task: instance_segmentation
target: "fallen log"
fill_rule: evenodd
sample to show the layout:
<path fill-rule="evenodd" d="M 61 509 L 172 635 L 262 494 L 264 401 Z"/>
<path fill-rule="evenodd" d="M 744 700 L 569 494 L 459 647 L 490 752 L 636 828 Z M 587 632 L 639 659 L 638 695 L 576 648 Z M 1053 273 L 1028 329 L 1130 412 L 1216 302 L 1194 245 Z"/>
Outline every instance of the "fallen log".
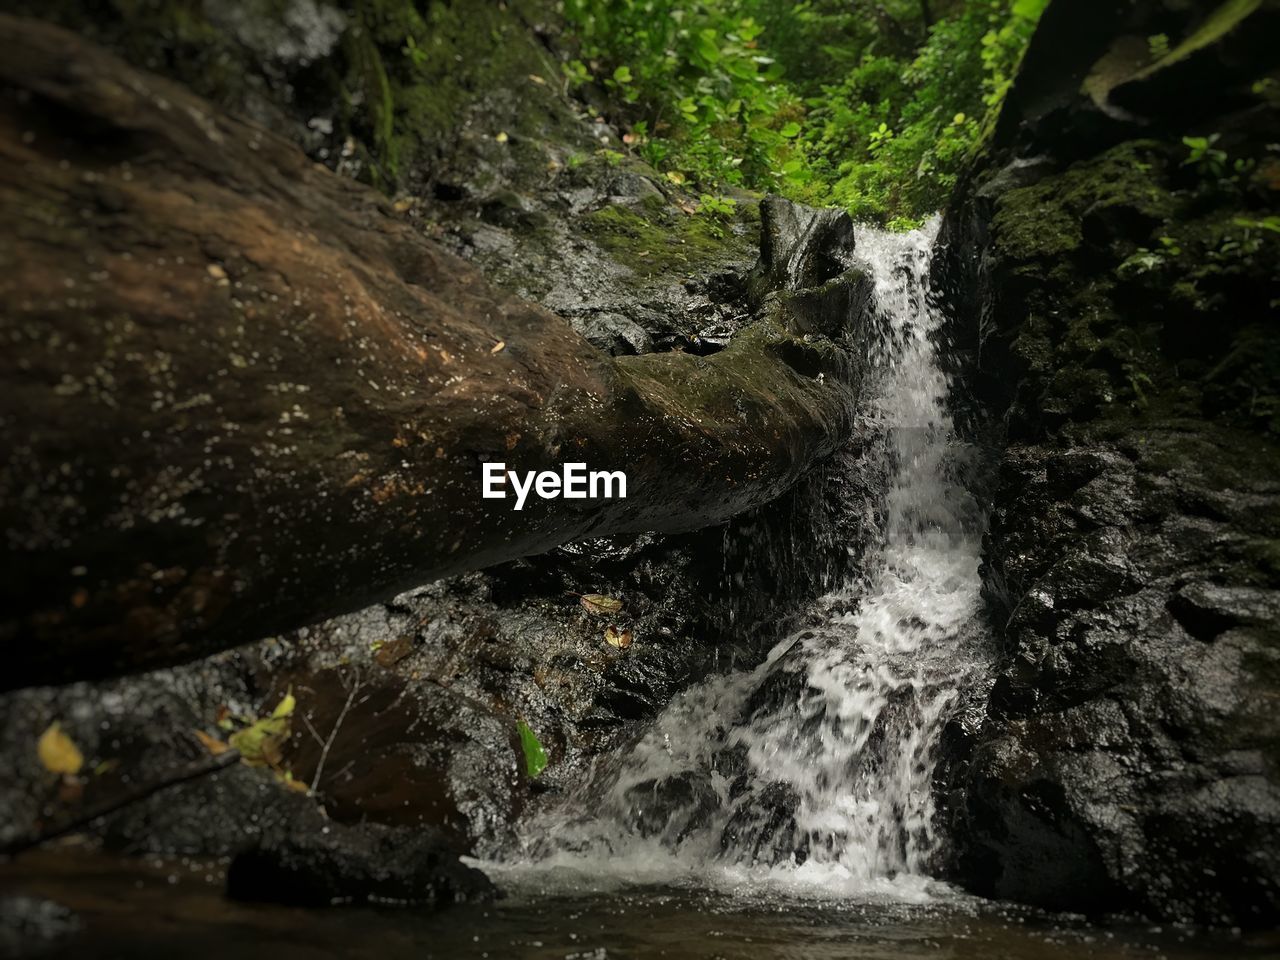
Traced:
<path fill-rule="evenodd" d="M 571 539 L 646 530 L 672 532 L 711 524 L 775 498 L 848 435 L 859 369 L 837 338 L 809 333 L 780 305 L 710 358 L 673 353 L 614 359 L 593 348 L 559 317 L 489 286 L 473 267 L 440 249 L 398 216 L 385 196 L 315 165 L 285 139 L 220 111 L 177 85 L 138 71 L 72 33 L 0 15 L 0 224 L 0 453 L 0 525 L 5 533 L 0 640 L 5 651 L 4 687 L 64 681 L 181 661 L 348 611 L 428 580 L 548 549 Z M 482 465 L 491 460 L 519 471 L 557 469 L 566 461 L 627 474 L 627 497 L 514 501 L 481 497 Z"/>

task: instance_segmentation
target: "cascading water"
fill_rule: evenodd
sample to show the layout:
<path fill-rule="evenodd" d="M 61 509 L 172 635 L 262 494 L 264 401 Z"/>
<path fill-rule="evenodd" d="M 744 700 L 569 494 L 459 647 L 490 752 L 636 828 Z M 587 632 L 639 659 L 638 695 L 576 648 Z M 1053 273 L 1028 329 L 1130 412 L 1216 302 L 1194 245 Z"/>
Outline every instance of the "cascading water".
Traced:
<path fill-rule="evenodd" d="M 861 416 L 865 443 L 848 466 L 868 477 L 881 497 L 846 516 L 850 541 L 868 543 L 856 576 L 816 602 L 801 630 L 779 642 L 758 668 L 713 678 L 678 697 L 624 757 L 602 769 L 578 796 L 541 816 L 529 829 L 531 857 L 593 868 L 608 862 L 632 872 L 681 873 L 725 866 L 866 885 L 925 872 L 935 848 L 932 780 L 943 726 L 960 710 L 985 669 L 982 634 L 978 627 L 979 549 L 985 517 L 957 478 L 970 450 L 957 440 L 948 406 L 949 383 L 939 356 L 940 316 L 928 293 L 928 266 L 936 224 L 907 235 L 859 229 L 855 252 L 874 276 L 877 314 L 870 350 L 872 390 Z"/>

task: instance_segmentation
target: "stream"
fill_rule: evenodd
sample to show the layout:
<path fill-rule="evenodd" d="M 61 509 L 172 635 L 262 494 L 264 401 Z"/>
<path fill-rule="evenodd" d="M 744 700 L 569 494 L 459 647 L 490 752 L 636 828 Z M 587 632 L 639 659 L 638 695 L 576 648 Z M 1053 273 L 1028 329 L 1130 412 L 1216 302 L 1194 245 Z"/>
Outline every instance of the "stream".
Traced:
<path fill-rule="evenodd" d="M 78 912 L 95 934 L 66 948 L 66 957 L 266 957 L 565 958 L 984 958 L 1280 956 L 1278 938 L 1144 926 L 1108 926 L 970 897 L 933 878 L 944 839 L 936 829 L 934 777 L 946 724 L 983 705 L 992 650 L 981 612 L 979 566 L 985 515 L 966 485 L 982 466 L 953 423 L 939 313 L 928 292 L 929 260 L 936 223 L 908 235 L 859 229 L 856 253 L 874 272 L 878 307 L 871 387 L 861 413 L 861 445 L 847 465 L 882 492 L 877 502 L 860 503 L 843 517 L 848 543 L 864 544 L 855 576 L 820 598 L 758 666 L 715 676 L 683 692 L 622 754 L 599 766 L 575 794 L 549 801 L 527 820 L 518 846 L 484 867 L 507 895 L 494 905 L 459 905 L 438 914 L 364 908 L 319 913 L 233 903 L 220 897 L 219 863 L 114 860 L 95 855 L 40 854 L 22 864 L 25 891 L 55 898 Z M 6 866 L 0 878 L 7 886 L 16 871 Z"/>

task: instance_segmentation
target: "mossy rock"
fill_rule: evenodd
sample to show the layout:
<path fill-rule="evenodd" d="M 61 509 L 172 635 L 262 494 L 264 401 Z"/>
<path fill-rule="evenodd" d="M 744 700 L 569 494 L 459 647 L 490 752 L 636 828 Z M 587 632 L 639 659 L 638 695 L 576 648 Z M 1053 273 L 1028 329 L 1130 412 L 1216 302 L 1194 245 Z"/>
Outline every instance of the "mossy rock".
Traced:
<path fill-rule="evenodd" d="M 695 273 L 725 259 L 733 240 L 730 221 L 715 215 L 699 213 L 689 214 L 658 199 L 648 198 L 636 204 L 610 204 L 586 215 L 581 221 L 584 231 L 618 262 L 642 276 L 657 276 Z"/>
<path fill-rule="evenodd" d="M 1086 230 L 1112 229 L 1128 234 L 1145 224 L 1148 233 L 1151 225 L 1168 221 L 1176 206 L 1167 181 L 1171 147 L 1156 141 L 1131 141 L 1122 144 L 1085 163 L 1076 164 L 1063 173 L 1025 187 L 1009 190 L 998 198 L 992 229 L 998 255 L 1014 260 L 1050 259 L 1076 253 L 1084 243 Z"/>
<path fill-rule="evenodd" d="M 230 111 L 244 114 L 300 142 L 316 158 L 390 191 L 407 180 L 422 178 L 459 137 L 477 109 L 509 133 L 541 138 L 548 127 L 570 122 L 554 88 L 558 66 L 526 24 L 540 20 L 550 7 L 539 0 L 514 0 L 510 3 L 420 4 L 399 0 L 252 0 L 235 5 L 184 0 L 54 0 L 48 3 L 17 0 L 12 11 L 52 21 L 84 34 L 120 54 L 133 65 L 167 75 Z"/>

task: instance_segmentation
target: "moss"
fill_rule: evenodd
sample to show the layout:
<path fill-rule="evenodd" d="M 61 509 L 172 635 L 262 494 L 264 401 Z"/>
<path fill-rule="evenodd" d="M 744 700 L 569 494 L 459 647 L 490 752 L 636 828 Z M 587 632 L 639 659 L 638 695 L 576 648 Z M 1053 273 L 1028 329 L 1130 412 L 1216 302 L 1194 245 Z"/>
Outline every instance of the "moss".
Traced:
<path fill-rule="evenodd" d="M 387 190 L 423 171 L 474 118 L 476 104 L 484 103 L 486 120 L 533 139 L 545 135 L 545 127 L 569 124 L 569 108 L 560 101 L 553 85 L 532 86 L 529 76 L 554 77 L 558 67 L 525 24 L 543 18 L 550 0 L 514 0 L 508 3 L 421 4 L 406 0 L 317 0 L 320 21 L 334 25 L 332 41 L 322 50 L 273 55 L 276 42 L 296 45 L 298 8 L 294 0 L 248 0 L 236 5 L 186 0 L 16 0 L 16 12 L 47 19 L 86 34 L 117 52 L 134 65 L 168 75 L 233 112 L 247 113 L 278 128 L 283 120 L 302 132 L 311 116 L 333 117 L 334 129 L 326 156 L 335 161 L 347 136 L 369 162 L 361 175 Z"/>
<path fill-rule="evenodd" d="M 1171 217 L 1176 205 L 1168 184 L 1171 148 L 1156 141 L 1129 141 L 1107 151 L 1094 160 L 1071 167 L 1068 171 L 1027 187 L 1010 190 L 1001 196 L 991 225 L 998 254 L 1014 260 L 1049 259 L 1076 253 L 1085 241 L 1084 233 L 1089 219 L 1122 218 L 1139 221 L 1162 222 Z"/>
<path fill-rule="evenodd" d="M 635 206 L 609 205 L 586 216 L 582 223 L 584 230 L 618 262 L 642 275 L 653 275 L 689 273 L 725 257 L 728 237 L 728 226 L 709 216 L 684 214 L 656 197 L 656 201 L 642 201 Z"/>
<path fill-rule="evenodd" d="M 1201 182 L 1180 167 L 1186 151 L 1179 145 L 1147 140 L 1123 143 L 1030 186 L 1010 190 L 998 198 L 992 222 L 993 251 L 1004 299 L 1002 309 L 1017 332 L 1009 345 L 1037 382 L 1039 408 L 1071 418 L 1124 417 L 1153 405 L 1175 408 L 1181 416 L 1222 416 L 1268 430 L 1280 428 L 1280 353 L 1269 316 L 1278 291 L 1271 266 L 1280 255 L 1280 234 L 1266 226 L 1262 212 L 1248 209 L 1248 191 Z"/>

